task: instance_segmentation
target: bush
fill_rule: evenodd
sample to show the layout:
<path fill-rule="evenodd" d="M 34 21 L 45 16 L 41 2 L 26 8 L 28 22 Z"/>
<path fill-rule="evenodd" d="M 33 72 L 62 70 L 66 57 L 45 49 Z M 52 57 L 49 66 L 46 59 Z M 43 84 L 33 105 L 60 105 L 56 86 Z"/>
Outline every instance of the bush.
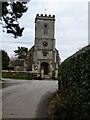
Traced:
<path fill-rule="evenodd" d="M 22 72 L 18 71 L 17 72 L 15 71 L 3 71 L 2 73 L 2 77 L 5 78 L 19 79 L 31 79 L 29 80 L 34 79 L 38 78 L 37 77 L 37 73 L 33 73 L 29 72 L 25 71 L 27 72 L 23 71 L 20 71 Z"/>
<path fill-rule="evenodd" d="M 89 86 L 90 76 L 90 45 L 88 45 L 88 46 L 79 51 L 75 54 L 67 59 L 61 64 L 60 69 L 60 77 L 61 75 L 60 79 L 61 83 L 60 81 L 60 86 L 62 86 L 61 91 L 61 95 L 67 102 L 67 107 L 70 109 L 72 109 L 73 113 L 72 113 L 75 120 L 89 120 L 89 110 L 90 104 L 89 100 L 90 96 L 89 92 L 90 92 Z"/>
<path fill-rule="evenodd" d="M 89 120 L 90 118 L 89 112 L 90 110 L 90 102 L 89 100 L 90 96 L 89 92 L 90 94 L 89 82 L 90 84 L 90 45 L 87 46 L 76 53 L 64 61 L 60 66 L 60 76 L 59 89 L 58 93 L 55 94 L 50 104 L 49 109 L 49 115 L 52 120 L 60 120 L 58 119 L 65 120 Z"/>
<path fill-rule="evenodd" d="M 48 108 L 48 112 L 50 120 L 60 120 L 58 119 L 63 120 L 70 120 L 70 119 L 74 120 L 72 114 L 71 115 L 72 111 L 72 109 L 71 111 L 69 107 L 68 109 L 67 102 L 64 98 L 63 98 L 59 92 L 56 92 L 53 96 L 51 100 Z"/>

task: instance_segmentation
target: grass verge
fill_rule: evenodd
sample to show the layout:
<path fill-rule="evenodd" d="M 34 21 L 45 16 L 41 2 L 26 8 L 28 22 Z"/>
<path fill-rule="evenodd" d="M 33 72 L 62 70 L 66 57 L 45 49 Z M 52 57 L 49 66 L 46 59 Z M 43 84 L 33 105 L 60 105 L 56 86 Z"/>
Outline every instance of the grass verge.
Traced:
<path fill-rule="evenodd" d="M 67 103 L 64 98 L 63 99 L 61 95 L 58 90 L 57 92 L 55 92 L 50 102 L 48 107 L 48 111 L 49 119 L 52 120 L 69 120 L 73 119 L 74 120 L 72 114 L 71 110 L 68 108 Z"/>

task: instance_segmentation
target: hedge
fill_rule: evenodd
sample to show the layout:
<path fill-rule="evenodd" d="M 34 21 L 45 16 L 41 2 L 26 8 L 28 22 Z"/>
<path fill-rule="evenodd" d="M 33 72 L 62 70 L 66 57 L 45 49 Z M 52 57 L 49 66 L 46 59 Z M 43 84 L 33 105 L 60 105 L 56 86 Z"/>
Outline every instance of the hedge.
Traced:
<path fill-rule="evenodd" d="M 70 112 L 71 110 L 72 115 L 74 120 L 89 120 L 90 118 L 89 119 L 90 115 L 89 117 L 90 103 L 89 101 L 90 97 L 90 87 L 89 89 L 90 83 L 89 85 L 90 81 L 90 45 L 87 46 L 76 53 L 67 59 L 63 62 L 62 63 L 60 67 L 60 82 L 59 86 L 61 87 L 60 91 L 60 95 L 66 102 L 67 103 L 66 106 L 67 107 Z"/>
<path fill-rule="evenodd" d="M 59 86 L 59 89 L 53 97 L 49 105 L 48 111 L 50 119 L 51 120 L 85 120 L 89 120 L 90 118 L 89 112 L 90 112 L 90 78 L 90 45 L 87 46 L 65 60 L 60 66 L 60 81 L 58 82 Z"/>
<path fill-rule="evenodd" d="M 2 71 L 2 77 L 5 78 L 19 79 L 29 79 L 27 80 L 31 79 L 29 80 L 34 79 L 39 79 L 37 77 L 37 73 L 33 73 L 28 71 Z"/>

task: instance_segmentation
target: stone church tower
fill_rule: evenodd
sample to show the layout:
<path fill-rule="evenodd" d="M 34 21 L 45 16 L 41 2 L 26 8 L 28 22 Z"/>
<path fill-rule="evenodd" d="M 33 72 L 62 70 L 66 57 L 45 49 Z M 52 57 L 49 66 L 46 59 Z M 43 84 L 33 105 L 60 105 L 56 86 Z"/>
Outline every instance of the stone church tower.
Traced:
<path fill-rule="evenodd" d="M 29 63 L 27 67 L 29 71 L 30 70 L 34 72 L 38 72 L 36 73 L 40 74 L 41 78 L 48 78 L 57 77 L 58 71 L 58 65 L 60 61 L 60 60 L 59 56 L 58 51 L 55 47 L 55 15 L 51 16 L 52 15 L 47 16 L 45 13 L 45 15 L 41 14 L 42 15 L 37 14 L 35 20 L 35 45 L 29 50 L 27 63 Z"/>

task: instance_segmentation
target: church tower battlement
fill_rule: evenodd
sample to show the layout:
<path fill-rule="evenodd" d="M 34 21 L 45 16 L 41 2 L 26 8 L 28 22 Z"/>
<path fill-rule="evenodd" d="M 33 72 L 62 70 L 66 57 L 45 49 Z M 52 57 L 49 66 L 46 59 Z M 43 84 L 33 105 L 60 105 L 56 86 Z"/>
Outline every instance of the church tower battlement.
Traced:
<path fill-rule="evenodd" d="M 44 14 L 46 15 L 40 14 L 41 15 L 37 14 L 35 20 L 35 24 L 38 18 L 39 19 L 47 20 L 45 19 L 50 20 L 54 20 L 55 22 L 55 15 L 52 15 L 48 14 L 50 15 Z"/>

